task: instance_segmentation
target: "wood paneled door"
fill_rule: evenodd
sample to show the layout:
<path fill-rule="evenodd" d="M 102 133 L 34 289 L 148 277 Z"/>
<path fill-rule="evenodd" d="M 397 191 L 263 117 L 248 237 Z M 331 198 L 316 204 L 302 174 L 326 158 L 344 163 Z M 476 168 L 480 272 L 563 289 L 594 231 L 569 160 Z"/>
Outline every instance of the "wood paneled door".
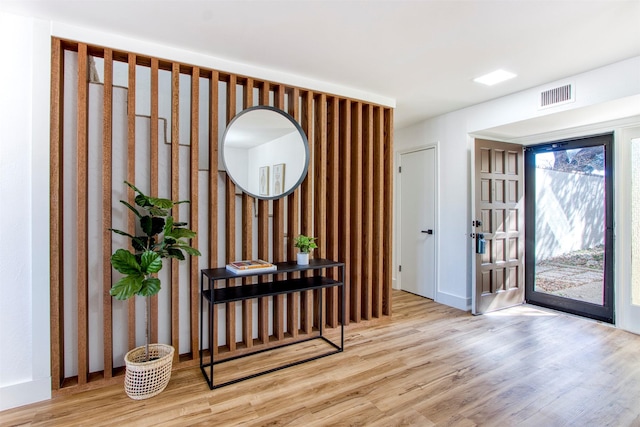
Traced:
<path fill-rule="evenodd" d="M 480 314 L 523 303 L 525 294 L 524 279 L 524 151 L 522 146 L 499 142 L 475 139 L 475 218 L 472 225 L 476 263 L 475 283 L 472 308 L 473 314 Z M 482 238 L 485 242 L 482 246 L 478 243 Z"/>

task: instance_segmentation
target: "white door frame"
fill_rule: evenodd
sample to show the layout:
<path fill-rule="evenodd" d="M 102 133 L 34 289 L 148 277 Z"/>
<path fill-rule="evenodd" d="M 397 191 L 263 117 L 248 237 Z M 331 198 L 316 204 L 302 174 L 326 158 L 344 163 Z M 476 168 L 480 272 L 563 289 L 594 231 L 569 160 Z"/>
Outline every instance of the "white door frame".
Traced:
<path fill-rule="evenodd" d="M 434 235 L 435 241 L 434 268 L 435 282 L 434 301 L 439 302 L 440 284 L 439 266 L 440 238 L 441 233 L 440 228 L 440 213 L 439 209 L 440 201 L 439 169 L 440 161 L 438 146 L 439 142 L 417 146 L 398 151 L 396 153 L 395 163 L 396 167 L 395 172 L 395 187 L 394 191 L 397 196 L 395 218 L 396 218 L 394 231 L 395 239 L 394 247 L 395 255 L 394 270 L 396 273 L 396 288 L 402 290 L 401 275 L 398 266 L 402 265 L 401 254 L 401 240 L 399 218 L 401 218 L 401 200 L 402 196 L 400 175 L 399 170 L 401 166 L 401 157 L 402 155 L 429 149 L 435 149 L 435 191 L 434 198 L 435 202 Z"/>
<path fill-rule="evenodd" d="M 615 237 L 615 249 L 616 257 L 614 274 L 616 283 L 615 296 L 616 317 L 615 322 L 617 327 L 640 335 L 640 307 L 633 305 L 631 300 L 632 296 L 632 268 L 631 263 L 632 257 L 631 232 L 633 224 L 631 214 L 632 205 L 631 196 L 631 139 L 640 137 L 640 126 L 636 125 L 623 128 L 615 132 L 614 136 L 616 169 L 615 184 L 615 203 L 618 208 L 615 213 L 616 224 Z"/>

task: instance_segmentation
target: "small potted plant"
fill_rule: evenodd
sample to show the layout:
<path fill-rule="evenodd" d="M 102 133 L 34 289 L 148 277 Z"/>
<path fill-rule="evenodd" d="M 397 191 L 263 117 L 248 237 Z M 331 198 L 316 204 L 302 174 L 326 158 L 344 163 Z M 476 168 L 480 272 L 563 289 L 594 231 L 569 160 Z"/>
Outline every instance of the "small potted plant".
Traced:
<path fill-rule="evenodd" d="M 188 228 L 186 223 L 175 222 L 169 211 L 176 205 L 190 202 L 186 201 L 173 202 L 172 200 L 146 196 L 132 184 L 125 181 L 128 186 L 136 192 L 135 203 L 143 212 L 125 201 L 119 201 L 133 212 L 139 220 L 139 226 L 135 236 L 121 230 L 109 229 L 113 232 L 130 238 L 134 252 L 122 248 L 115 251 L 111 258 L 112 267 L 124 275 L 110 288 L 110 294 L 117 299 L 126 300 L 136 295 L 146 297 L 146 346 L 138 347 L 128 352 L 125 356 L 126 371 L 125 376 L 125 391 L 129 397 L 136 400 L 145 399 L 159 394 L 169 382 L 173 359 L 174 349 L 171 345 L 149 343 L 151 327 L 149 319 L 150 297 L 157 294 L 161 288 L 161 281 L 156 277 L 163 265 L 162 260 L 168 258 L 185 260 L 185 253 L 192 256 L 199 256 L 200 252 L 189 245 L 188 240 L 195 237 L 196 233 Z"/>
<path fill-rule="evenodd" d="M 300 249 L 300 251 L 297 255 L 297 263 L 300 265 L 309 265 L 309 255 L 310 251 L 318 247 L 315 241 L 318 238 L 302 235 L 298 235 L 294 240 L 294 246 Z"/>

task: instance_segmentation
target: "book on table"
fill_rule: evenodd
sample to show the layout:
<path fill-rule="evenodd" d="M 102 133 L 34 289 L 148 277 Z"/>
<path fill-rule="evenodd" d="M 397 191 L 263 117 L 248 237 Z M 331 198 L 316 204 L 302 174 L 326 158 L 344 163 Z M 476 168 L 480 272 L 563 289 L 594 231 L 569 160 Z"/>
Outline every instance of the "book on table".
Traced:
<path fill-rule="evenodd" d="M 270 271 L 278 269 L 276 266 L 266 261 L 258 259 L 259 260 L 247 260 L 235 261 L 230 263 L 226 265 L 226 269 L 236 274 L 250 274 L 265 271 Z"/>

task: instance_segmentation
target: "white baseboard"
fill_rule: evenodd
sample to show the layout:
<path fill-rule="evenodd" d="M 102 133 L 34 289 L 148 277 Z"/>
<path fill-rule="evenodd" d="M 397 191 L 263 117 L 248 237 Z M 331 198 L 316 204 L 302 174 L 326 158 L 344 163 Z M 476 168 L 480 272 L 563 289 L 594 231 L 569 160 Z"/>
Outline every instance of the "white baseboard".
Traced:
<path fill-rule="evenodd" d="M 450 294 L 438 291 L 436 294 L 436 302 L 459 309 L 465 311 L 470 311 L 471 307 L 471 300 L 468 298 Z"/>
<path fill-rule="evenodd" d="M 22 406 L 41 401 L 51 399 L 51 377 L 47 377 L 39 380 L 25 382 L 11 385 L 0 388 L 0 411 Z"/>

